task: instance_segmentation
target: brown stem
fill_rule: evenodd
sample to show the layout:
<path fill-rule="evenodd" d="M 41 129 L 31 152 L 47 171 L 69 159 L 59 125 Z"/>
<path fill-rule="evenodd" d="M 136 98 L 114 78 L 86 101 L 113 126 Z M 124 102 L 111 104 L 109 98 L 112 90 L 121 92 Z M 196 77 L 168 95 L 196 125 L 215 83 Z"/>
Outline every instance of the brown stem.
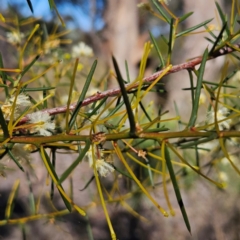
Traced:
<path fill-rule="evenodd" d="M 87 98 L 83 101 L 82 106 L 86 106 L 92 103 L 102 99 L 106 97 L 112 97 L 117 96 L 121 92 L 120 88 L 114 88 L 116 89 L 111 89 L 103 92 L 99 92 Z M 193 69 L 196 65 L 200 64 L 202 60 L 202 56 L 199 56 L 187 62 L 182 63 L 177 65 L 175 65 L 168 71 L 166 75 L 188 69 Z M 224 55 L 234 52 L 235 50 L 227 46 L 226 46 L 215 52 L 210 56 L 209 56 L 208 60 L 211 60 Z M 42 110 L 43 112 L 47 112 L 51 115 L 57 115 L 55 114 L 65 113 L 67 109 L 67 106 L 59 106 L 61 107 L 57 107 L 49 109 Z M 149 83 L 153 82 L 157 77 L 158 79 L 159 75 L 165 70 L 162 70 L 155 73 L 150 76 L 143 79 L 143 83 Z M 18 124 L 19 125 L 26 123 L 28 121 L 28 117 L 27 115 L 21 119 Z M 138 87 L 139 83 L 135 83 L 137 84 L 131 84 L 131 88 L 127 88 L 129 93 L 132 89 L 136 89 Z M 77 103 L 72 103 L 69 108 L 70 110 L 74 110 L 76 106 Z M 239 48 L 240 48 L 240 43 L 234 45 L 234 47 Z M 126 87 L 130 86 L 130 84 L 127 84 Z"/>

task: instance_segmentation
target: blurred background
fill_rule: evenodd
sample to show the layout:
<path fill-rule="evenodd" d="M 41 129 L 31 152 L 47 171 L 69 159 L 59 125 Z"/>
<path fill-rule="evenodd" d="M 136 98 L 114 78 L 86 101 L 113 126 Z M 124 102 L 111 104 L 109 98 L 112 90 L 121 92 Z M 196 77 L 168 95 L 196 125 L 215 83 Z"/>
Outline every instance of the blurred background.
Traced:
<path fill-rule="evenodd" d="M 229 165 L 225 165 L 224 170 L 227 186 L 223 191 L 193 173 L 186 172 L 179 180 L 184 202 L 192 228 L 192 236 L 188 233 L 183 220 L 171 185 L 169 183 L 169 194 L 177 216 L 164 218 L 142 194 L 136 194 L 129 200 L 129 204 L 143 217 L 135 216 L 128 211 L 119 204 L 110 204 L 109 209 L 110 214 L 118 239 L 123 240 L 163 240 L 180 239 L 213 240 L 240 239 L 240 227 L 239 178 Z M 137 76 L 145 42 L 149 40 L 149 30 L 155 36 L 162 52 L 167 53 L 160 36 L 169 34 L 169 27 L 139 6 L 146 1 L 130 0 L 67 0 L 55 0 L 58 9 L 66 24 L 66 28 L 71 30 L 64 38 L 71 39 L 71 43 L 59 46 L 70 52 L 73 46 L 80 42 L 84 42 L 93 49 L 94 56 L 86 61 L 90 62 L 98 57 L 99 61 L 100 75 L 112 68 L 111 59 L 112 53 L 116 58 L 125 78 L 125 61 L 127 59 L 131 81 Z M 101 206 L 95 199 L 97 198 L 94 183 L 83 192 L 79 191 L 91 176 L 87 161 L 76 169 L 72 180 L 74 184 L 74 199 L 77 204 L 87 206 L 89 219 L 87 220 L 75 212 L 58 219 L 43 219 L 27 223 L 26 239 L 88 239 L 87 228 L 90 223 L 95 240 L 105 240 L 110 239 L 109 232 Z M 162 105 L 163 109 L 169 110 L 172 117 L 176 114 L 172 103 L 176 101 L 183 120 L 188 120 L 189 116 L 190 95 L 180 89 L 189 87 L 189 79 L 187 71 L 183 71 L 164 78 L 166 92 L 162 94 L 154 94 L 155 105 Z M 34 14 L 30 10 L 26 0 L 0 0 L 0 9 L 4 17 L 17 15 L 19 19 L 30 17 L 40 18 L 46 25 L 50 33 L 56 24 L 60 32 L 65 29 L 60 23 L 55 11 L 50 11 L 48 0 L 32 1 Z M 168 7 L 178 16 L 191 12 L 195 13 L 180 26 L 185 29 L 209 19 L 213 18 L 212 25 L 220 28 L 220 20 L 213 0 L 194 1 L 190 0 L 168 0 Z M 3 220 L 9 192 L 15 179 L 20 177 L 21 185 L 14 211 L 14 216 L 19 217 L 29 215 L 27 196 L 29 192 L 26 175 L 16 171 L 1 179 L 0 190 L 0 216 Z M 176 43 L 172 64 L 182 63 L 191 58 L 201 55 L 209 44 L 204 38 L 207 34 L 202 27 L 202 33 L 182 38 Z M 41 205 L 45 212 L 51 210 L 50 200 L 45 193 L 50 187 L 45 185 L 46 173 L 38 155 L 33 155 L 37 178 L 33 180 L 34 192 L 43 191 Z M 6 67 L 13 67 L 17 65 L 12 46 L 1 36 L 0 49 Z M 219 74 L 225 60 L 221 57 L 208 63 L 205 78 L 211 81 L 218 80 Z M 0 228 L 0 239 L 23 239 L 21 226 L 7 225 Z M 148 67 L 145 74 L 148 76 L 155 72 L 159 65 L 156 53 L 153 50 L 148 62 Z M 61 173 L 75 157 L 59 154 L 57 160 L 57 168 Z M 162 204 L 166 205 L 161 185 L 152 191 L 153 196 Z M 217 0 L 226 13 L 230 13 L 231 1 Z M 53 202 L 59 209 L 63 208 L 63 204 L 57 194 Z M 115 88 L 118 84 L 109 77 L 108 82 L 108 88 Z M 207 163 L 211 154 L 203 155 L 201 161 Z M 105 178 L 103 183 L 107 186 L 112 182 Z M 5 37 L 5 30 L 2 26 L 0 30 L 1 35 Z"/>

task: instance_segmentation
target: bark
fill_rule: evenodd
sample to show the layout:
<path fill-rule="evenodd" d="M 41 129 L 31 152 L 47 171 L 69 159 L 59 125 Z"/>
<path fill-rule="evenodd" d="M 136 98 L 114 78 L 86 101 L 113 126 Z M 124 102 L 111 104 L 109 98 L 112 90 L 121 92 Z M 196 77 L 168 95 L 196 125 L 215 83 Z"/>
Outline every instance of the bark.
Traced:
<path fill-rule="evenodd" d="M 180 112 L 182 112 L 183 119 L 187 121 L 189 117 L 190 111 L 189 107 L 191 103 L 190 91 L 183 91 L 180 89 L 184 88 L 189 87 L 189 77 L 187 71 L 183 71 L 181 72 L 170 76 L 170 79 L 168 79 L 168 85 L 169 101 L 165 108 L 172 110 L 174 116 L 176 110 L 173 110 L 173 101 L 177 102 Z M 214 18 L 214 20 L 210 23 L 220 27 L 219 18 L 217 14 L 215 3 L 214 1 L 204 0 L 200 1 L 184 0 L 183 5 L 184 14 L 190 12 L 194 12 L 194 14 L 186 20 L 184 28 L 186 29 L 198 24 L 208 19 Z M 188 36 L 180 39 L 180 42 L 178 47 L 177 54 L 174 58 L 174 64 L 182 63 L 188 59 L 201 55 L 207 47 L 211 48 L 211 44 L 203 37 L 207 36 L 211 36 L 207 33 L 202 33 Z M 219 74 L 219 69 L 222 65 L 224 61 L 224 57 L 222 57 L 209 62 L 206 66 L 206 70 L 204 75 L 204 79 L 211 81 Z M 217 2 L 222 6 L 222 1 L 220 0 Z M 206 30 L 203 27 L 199 30 Z M 215 32 L 216 36 L 219 31 Z"/>
<path fill-rule="evenodd" d="M 120 0 L 116 1 L 108 0 L 106 9 L 104 15 L 106 25 L 102 35 L 106 39 L 103 47 L 105 58 L 107 55 L 108 62 L 111 63 L 111 55 L 114 55 L 119 65 L 122 75 L 126 78 L 125 63 L 127 59 L 130 75 L 133 81 L 137 74 L 137 63 L 141 58 L 143 50 L 144 43 L 146 39 L 146 35 L 141 35 L 139 29 L 139 20 L 137 4 L 138 4 L 139 0 Z"/>

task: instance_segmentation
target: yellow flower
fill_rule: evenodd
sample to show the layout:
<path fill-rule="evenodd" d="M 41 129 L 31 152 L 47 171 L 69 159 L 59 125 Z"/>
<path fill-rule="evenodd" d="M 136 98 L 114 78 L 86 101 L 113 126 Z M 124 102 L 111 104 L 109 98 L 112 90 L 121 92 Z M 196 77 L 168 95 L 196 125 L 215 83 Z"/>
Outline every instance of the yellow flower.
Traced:
<path fill-rule="evenodd" d="M 12 43 L 13 44 L 20 44 L 22 39 L 23 37 L 24 39 L 24 34 L 16 31 L 12 32 L 7 32 L 6 35 L 8 42 Z"/>
<path fill-rule="evenodd" d="M 115 170 L 113 166 L 108 163 L 103 159 L 97 159 L 95 165 L 96 163 L 96 168 L 98 172 L 100 175 L 101 176 L 106 177 L 110 174 L 109 173 L 114 172 L 114 170 Z"/>
<path fill-rule="evenodd" d="M 216 116 L 218 123 L 219 130 L 223 130 L 225 129 L 229 130 L 231 126 L 232 120 L 233 119 L 226 119 L 229 114 L 229 110 L 227 108 L 223 107 L 219 109 L 218 108 Z M 213 111 L 209 111 L 207 115 L 207 121 L 206 119 L 207 124 L 212 124 L 208 129 L 210 130 L 214 128 L 215 127 L 214 122 L 215 124 L 215 112 Z"/>
<path fill-rule="evenodd" d="M 98 171 L 99 175 L 103 177 L 107 177 L 109 174 L 110 173 L 114 172 L 115 169 L 114 168 L 111 164 L 107 163 L 102 157 L 101 159 L 97 159 L 95 163 L 96 170 Z M 89 165 L 92 169 L 93 167 L 93 161 L 92 150 L 92 146 L 91 146 L 86 154 L 87 159 L 88 157 Z M 97 157 L 96 155 L 98 154 L 95 154 L 96 158 Z M 102 154 L 101 154 L 99 155 L 104 155 Z"/>
<path fill-rule="evenodd" d="M 35 132 L 39 133 L 39 134 L 44 136 L 48 136 L 52 135 L 51 130 L 53 131 L 55 128 L 55 123 L 52 122 L 51 117 L 48 112 L 40 112 L 40 111 L 28 115 L 29 121 L 30 123 L 34 124 L 34 125 L 31 130 L 35 133 Z"/>
<path fill-rule="evenodd" d="M 31 103 L 28 96 L 22 93 L 17 96 L 16 103 L 14 111 L 14 118 L 17 118 L 27 107 L 31 106 Z M 4 114 L 5 119 L 9 119 L 12 113 L 13 108 L 12 107 L 13 104 L 15 99 L 15 96 L 12 96 L 12 97 L 8 99 L 8 101 L 1 106 L 1 109 Z"/>
<path fill-rule="evenodd" d="M 74 46 L 73 45 L 72 52 L 72 57 L 73 57 L 76 58 L 74 57 L 86 56 L 88 57 L 93 56 L 93 52 L 92 48 L 87 45 L 83 42 L 80 42 L 78 45 Z"/>

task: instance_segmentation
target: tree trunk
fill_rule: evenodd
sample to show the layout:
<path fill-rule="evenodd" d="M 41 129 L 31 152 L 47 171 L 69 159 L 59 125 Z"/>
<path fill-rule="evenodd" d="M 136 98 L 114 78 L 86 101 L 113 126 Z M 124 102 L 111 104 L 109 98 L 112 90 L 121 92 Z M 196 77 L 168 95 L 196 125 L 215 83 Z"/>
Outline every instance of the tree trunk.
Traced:
<path fill-rule="evenodd" d="M 189 111 L 189 107 L 191 103 L 190 91 L 183 91 L 180 89 L 185 88 L 190 86 L 189 77 L 187 71 L 182 71 L 176 74 L 172 74 L 169 78 L 168 85 L 169 101 L 165 108 L 172 110 L 174 116 L 175 112 L 173 105 L 173 101 L 177 102 L 179 110 L 182 114 L 184 120 L 188 120 L 190 112 Z M 189 28 L 209 19 L 213 18 L 215 19 L 209 23 L 214 25 L 220 28 L 217 18 L 220 18 L 216 14 L 216 6 L 214 1 L 205 0 L 199 1 L 185 0 L 183 1 L 184 9 L 184 14 L 191 12 L 195 12 L 185 22 L 185 29 Z M 209 33 L 205 32 L 200 34 L 194 34 L 180 39 L 179 50 L 175 51 L 177 54 L 174 59 L 174 64 L 182 63 L 188 59 L 198 56 L 203 54 L 204 50 L 208 47 L 210 49 L 212 45 L 203 37 L 207 36 L 210 37 Z M 212 81 L 216 76 L 219 72 L 219 70 L 222 65 L 224 61 L 224 57 L 223 57 L 207 62 L 206 66 L 206 70 L 204 75 L 204 79 L 208 79 Z M 203 27 L 196 31 L 205 30 L 205 28 Z M 221 5 L 222 1 L 220 0 L 217 2 Z M 219 30 L 214 34 L 218 35 Z"/>
<path fill-rule="evenodd" d="M 104 53 L 108 58 L 110 64 L 111 60 L 111 55 L 114 55 L 118 63 L 121 72 L 124 78 L 126 78 L 125 60 L 127 61 L 129 69 L 131 80 L 134 80 L 137 74 L 137 62 L 140 60 L 143 49 L 144 43 L 145 38 L 140 36 L 139 29 L 139 20 L 137 4 L 138 4 L 138 0 L 120 0 L 116 1 L 108 0 L 106 10 L 104 14 L 104 18 L 106 23 L 106 26 L 103 32 L 103 35 L 106 40 L 105 42 Z M 112 86 L 117 84 L 109 84 Z"/>

